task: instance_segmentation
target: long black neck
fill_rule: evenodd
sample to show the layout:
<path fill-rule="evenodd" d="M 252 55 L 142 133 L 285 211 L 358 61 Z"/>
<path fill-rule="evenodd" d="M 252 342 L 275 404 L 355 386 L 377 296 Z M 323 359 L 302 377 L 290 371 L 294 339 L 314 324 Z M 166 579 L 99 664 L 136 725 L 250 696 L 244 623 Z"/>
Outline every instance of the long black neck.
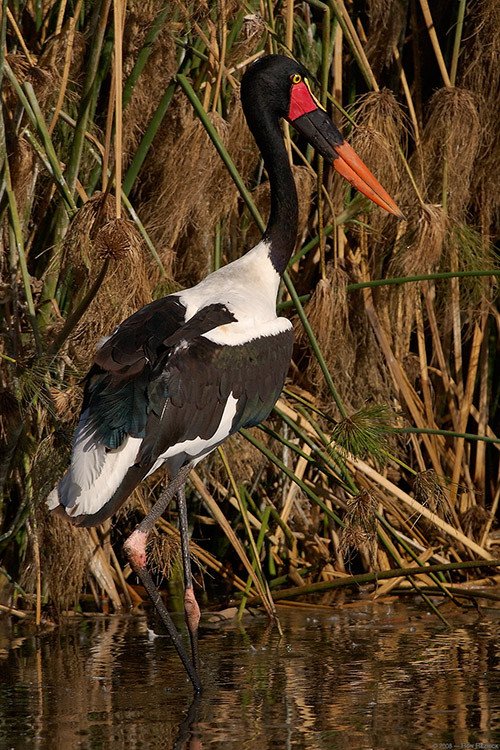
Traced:
<path fill-rule="evenodd" d="M 255 139 L 264 159 L 264 164 L 269 177 L 271 197 L 271 210 L 269 220 L 263 237 L 270 245 L 270 257 L 274 267 L 278 273 L 282 275 L 294 250 L 296 240 L 298 219 L 298 204 L 296 188 L 278 118 L 269 113 L 262 112 L 261 118 L 256 122 L 249 124 Z"/>

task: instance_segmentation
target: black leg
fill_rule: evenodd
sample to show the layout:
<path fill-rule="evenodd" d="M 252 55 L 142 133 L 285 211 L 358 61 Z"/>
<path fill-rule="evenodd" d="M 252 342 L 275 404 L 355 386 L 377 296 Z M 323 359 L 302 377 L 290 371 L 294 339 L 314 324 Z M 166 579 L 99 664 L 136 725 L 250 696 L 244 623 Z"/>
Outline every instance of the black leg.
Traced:
<path fill-rule="evenodd" d="M 134 572 L 138 575 L 170 636 L 196 691 L 200 693 L 202 686 L 198 673 L 188 655 L 186 651 L 181 638 L 164 604 L 147 568 L 146 557 L 146 547 L 147 539 L 151 530 L 168 505 L 172 498 L 183 487 L 191 468 L 190 464 L 181 469 L 162 494 L 149 513 L 127 539 L 124 544 L 124 551 Z"/>
<path fill-rule="evenodd" d="M 184 601 L 185 616 L 190 638 L 192 651 L 192 658 L 195 669 L 199 674 L 198 630 L 198 626 L 200 618 L 200 610 L 194 594 L 189 545 L 189 538 L 187 514 L 187 508 L 185 494 L 185 486 L 183 485 L 177 491 L 179 515 L 179 523 L 181 540 L 185 588 Z"/>

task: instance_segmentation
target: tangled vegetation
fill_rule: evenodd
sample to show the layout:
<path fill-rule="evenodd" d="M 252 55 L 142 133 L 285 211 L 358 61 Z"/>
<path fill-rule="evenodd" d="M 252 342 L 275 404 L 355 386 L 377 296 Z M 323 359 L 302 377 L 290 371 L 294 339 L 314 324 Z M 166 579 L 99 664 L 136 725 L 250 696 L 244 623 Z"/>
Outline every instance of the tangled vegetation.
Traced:
<path fill-rule="evenodd" d="M 98 340 L 129 314 L 153 299 L 194 283 L 219 266 L 238 257 L 258 239 L 270 196 L 258 153 L 240 110 L 239 83 L 243 70 L 260 55 L 275 52 L 294 54 L 315 76 L 316 93 L 359 154 L 408 217 L 404 224 L 367 204 L 286 130 L 300 201 L 298 244 L 284 279 L 279 310 L 294 321 L 296 346 L 285 391 L 267 423 L 233 437 L 191 474 L 189 485 L 193 556 L 198 563 L 197 582 L 241 603 L 260 601 L 272 613 L 275 600 L 318 592 L 329 603 L 336 588 L 387 578 L 372 594 L 414 590 L 437 612 L 431 593 L 467 601 L 461 581 L 493 574 L 500 557 L 495 521 L 500 494 L 498 265 L 500 150 L 500 9 L 496 0 L 405 1 L 179 0 L 40 0 L 3 1 L 1 21 L 0 318 L 3 336 L 0 351 L 0 607 L 33 610 L 36 618 L 77 608 L 105 610 L 138 604 L 143 597 L 121 555 L 121 541 L 148 509 L 166 481 L 161 471 L 140 487 L 117 517 L 97 530 L 77 529 L 47 516 L 44 499 L 66 467 L 86 374 Z M 150 553 L 159 573 L 176 576 L 179 552 L 174 506 L 160 521 Z"/>

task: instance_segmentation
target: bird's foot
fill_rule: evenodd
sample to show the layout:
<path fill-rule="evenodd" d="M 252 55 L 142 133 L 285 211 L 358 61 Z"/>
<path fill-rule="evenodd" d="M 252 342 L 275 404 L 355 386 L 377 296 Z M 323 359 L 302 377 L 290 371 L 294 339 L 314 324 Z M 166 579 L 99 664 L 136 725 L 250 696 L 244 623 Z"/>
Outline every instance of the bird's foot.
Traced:
<path fill-rule="evenodd" d="M 124 542 L 123 547 L 126 556 L 134 572 L 138 573 L 146 568 L 146 546 L 148 535 L 149 534 L 137 528 Z"/>
<path fill-rule="evenodd" d="M 188 628 L 191 643 L 193 664 L 198 675 L 200 670 L 200 665 L 198 645 L 198 627 L 201 615 L 200 609 L 194 594 L 193 585 L 185 587 L 184 603 L 185 617 Z"/>
<path fill-rule="evenodd" d="M 197 632 L 201 614 L 200 609 L 194 594 L 192 585 L 190 588 L 186 588 L 184 596 L 184 605 L 186 621 L 190 632 Z"/>

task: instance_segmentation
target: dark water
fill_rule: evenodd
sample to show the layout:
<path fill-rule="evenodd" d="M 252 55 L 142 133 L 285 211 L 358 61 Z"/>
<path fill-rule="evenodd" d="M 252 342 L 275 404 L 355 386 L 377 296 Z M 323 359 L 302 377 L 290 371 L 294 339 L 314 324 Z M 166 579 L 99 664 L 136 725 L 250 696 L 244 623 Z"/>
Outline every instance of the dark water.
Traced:
<path fill-rule="evenodd" d="M 199 748 L 343 750 L 363 748 L 406 749 L 500 748 L 500 619 L 493 615 L 447 613 L 454 625 L 450 631 L 424 610 L 397 602 L 361 604 L 343 609 L 301 611 L 279 608 L 284 637 L 259 617 L 244 628 L 233 625 L 201 632 L 204 693 L 192 706 L 192 691 L 167 637 L 154 637 L 143 617 L 93 619 L 33 635 L 23 626 L 11 626 L 7 620 L 0 629 L 0 748 L 47 748 L 57 750 L 76 748 Z"/>

